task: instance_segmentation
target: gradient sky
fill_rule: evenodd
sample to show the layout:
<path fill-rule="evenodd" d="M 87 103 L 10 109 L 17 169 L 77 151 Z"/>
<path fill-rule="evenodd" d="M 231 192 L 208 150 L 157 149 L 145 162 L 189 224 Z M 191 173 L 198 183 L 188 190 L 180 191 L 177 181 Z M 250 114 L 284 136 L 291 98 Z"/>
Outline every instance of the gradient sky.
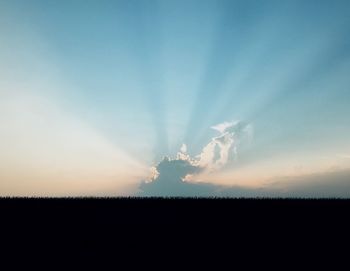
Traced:
<path fill-rule="evenodd" d="M 346 0 L 260 1 L 178 0 L 148 1 L 144 0 L 104 1 L 76 0 L 72 1 L 0 0 L 0 196 L 28 196 L 133 195 L 138 192 L 140 183 L 151 178 L 152 173 L 164 156 L 179 161 L 178 153 L 183 143 L 187 147 L 183 154 L 194 159 L 204 151 L 204 147 L 220 134 L 213 126 L 227 122 L 242 121 L 250 127 L 249 139 L 245 134 L 232 158 L 214 170 L 204 170 L 185 179 L 191 183 L 206 183 L 254 191 L 272 191 L 277 195 L 286 191 L 297 196 L 309 195 L 304 191 L 319 191 L 317 195 L 332 196 L 350 196 L 350 2 Z M 340 187 L 336 181 L 338 175 L 341 179 Z"/>

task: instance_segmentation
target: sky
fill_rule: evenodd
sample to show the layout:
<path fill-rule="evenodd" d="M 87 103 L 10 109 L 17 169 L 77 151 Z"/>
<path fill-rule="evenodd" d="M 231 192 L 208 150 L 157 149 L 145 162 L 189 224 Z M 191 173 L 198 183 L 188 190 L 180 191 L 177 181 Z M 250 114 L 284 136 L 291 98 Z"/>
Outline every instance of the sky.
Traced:
<path fill-rule="evenodd" d="M 128 0 L 118 1 L 76 0 L 72 1 L 0 0 L 0 196 L 193 196 L 350 197 L 350 2 L 346 0 L 273 1 L 197 0 Z"/>

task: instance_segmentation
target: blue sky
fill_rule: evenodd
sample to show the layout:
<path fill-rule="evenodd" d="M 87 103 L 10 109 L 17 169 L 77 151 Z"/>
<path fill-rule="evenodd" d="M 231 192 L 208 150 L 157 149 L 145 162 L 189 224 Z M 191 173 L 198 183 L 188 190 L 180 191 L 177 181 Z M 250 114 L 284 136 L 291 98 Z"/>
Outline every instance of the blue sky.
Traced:
<path fill-rule="evenodd" d="M 2 194 L 24 195 L 31 193 L 42 195 L 100 195 L 133 194 L 141 180 L 147 179 L 148 169 L 160 162 L 165 155 L 176 159 L 181 145 L 186 143 L 186 154 L 202 166 L 198 156 L 213 138 L 223 135 L 223 131 L 210 128 L 221 123 L 245 122 L 251 128 L 249 139 L 235 137 L 235 143 L 231 146 L 234 153 L 223 166 L 192 176 L 190 182 L 202 182 L 255 188 L 268 185 L 270 180 L 282 177 L 292 182 L 293 177 L 346 170 L 350 168 L 349 118 L 350 114 L 350 5 L 349 1 L 148 1 L 34 1 L 0 0 L 0 95 L 2 108 L 0 145 L 4 150 L 0 156 L 3 163 Z M 31 176 L 29 181 L 23 186 L 23 176 Z M 73 182 L 74 189 L 67 186 Z"/>

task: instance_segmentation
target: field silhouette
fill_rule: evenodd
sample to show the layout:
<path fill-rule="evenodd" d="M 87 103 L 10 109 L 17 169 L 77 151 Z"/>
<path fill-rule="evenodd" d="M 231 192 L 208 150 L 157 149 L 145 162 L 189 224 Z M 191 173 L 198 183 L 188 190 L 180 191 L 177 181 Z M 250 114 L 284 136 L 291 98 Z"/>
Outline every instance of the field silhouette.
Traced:
<path fill-rule="evenodd" d="M 68 254 L 75 259 L 78 255 L 86 259 L 98 253 L 120 259 L 118 255 L 134 255 L 135 251 L 151 254 L 151 252 L 164 253 L 167 257 L 175 255 L 179 259 L 191 258 L 195 248 L 204 254 L 210 243 L 210 249 L 220 249 L 220 254 L 228 259 L 237 253 L 248 255 L 266 253 L 266 246 L 273 244 L 275 251 L 274 257 L 281 256 L 285 257 L 284 251 L 277 248 L 298 246 L 298 254 L 302 248 L 308 256 L 309 246 L 322 248 L 324 243 L 333 243 L 340 240 L 345 243 L 349 238 L 350 223 L 348 219 L 350 200 L 338 199 L 274 199 L 254 198 L 250 199 L 214 198 L 136 198 L 0 198 L 0 211 L 1 217 L 0 230 L 2 234 L 2 246 L 6 249 L 6 253 L 19 254 L 27 254 L 32 251 L 33 245 L 41 247 L 40 257 L 55 252 Z M 174 249 L 180 245 L 180 251 L 170 254 L 164 248 Z M 121 250 L 122 254 L 115 253 L 115 249 Z"/>

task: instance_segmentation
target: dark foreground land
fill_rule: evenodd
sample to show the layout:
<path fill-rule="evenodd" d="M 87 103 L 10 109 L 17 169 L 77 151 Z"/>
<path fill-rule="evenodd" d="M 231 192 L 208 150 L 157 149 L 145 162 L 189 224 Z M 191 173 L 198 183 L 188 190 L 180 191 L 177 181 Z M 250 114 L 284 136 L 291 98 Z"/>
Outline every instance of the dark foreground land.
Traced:
<path fill-rule="evenodd" d="M 249 254 L 254 250 L 267 253 L 267 245 L 273 245 L 283 255 L 283 247 L 296 245 L 307 253 L 309 249 L 317 247 L 324 252 L 325 245 L 342 243 L 347 246 L 350 239 L 350 200 L 334 199 L 209 199 L 119 198 L 55 198 L 51 199 L 29 198 L 1 198 L 0 203 L 2 245 L 6 241 L 6 249 L 16 251 L 20 248 L 29 250 L 33 244 L 39 244 L 44 247 L 56 244 L 73 253 L 88 253 L 108 247 L 120 247 L 126 254 L 138 251 L 152 251 L 154 245 L 158 246 L 158 250 L 170 246 L 181 246 L 180 255 L 190 255 L 193 245 L 201 247 L 213 242 L 222 248 L 228 246 L 226 252 L 231 253 L 235 250 Z"/>
<path fill-rule="evenodd" d="M 262 225 L 272 223 L 282 224 L 291 223 L 302 226 L 306 222 L 325 223 L 330 221 L 348 223 L 350 207 L 350 200 L 344 199 L 246 199 L 214 198 L 0 198 L 0 209 L 3 226 L 15 222 L 25 223 L 29 226 L 42 223 L 47 225 L 58 223 L 66 227 L 78 225 L 84 225 L 83 229 L 95 226 L 101 226 L 130 227 L 135 228 L 164 226 L 171 227 L 175 224 L 180 228 L 189 225 L 200 225 L 204 226 L 220 224 L 226 227 L 236 227 L 242 225 L 251 226 L 255 223 Z"/>

